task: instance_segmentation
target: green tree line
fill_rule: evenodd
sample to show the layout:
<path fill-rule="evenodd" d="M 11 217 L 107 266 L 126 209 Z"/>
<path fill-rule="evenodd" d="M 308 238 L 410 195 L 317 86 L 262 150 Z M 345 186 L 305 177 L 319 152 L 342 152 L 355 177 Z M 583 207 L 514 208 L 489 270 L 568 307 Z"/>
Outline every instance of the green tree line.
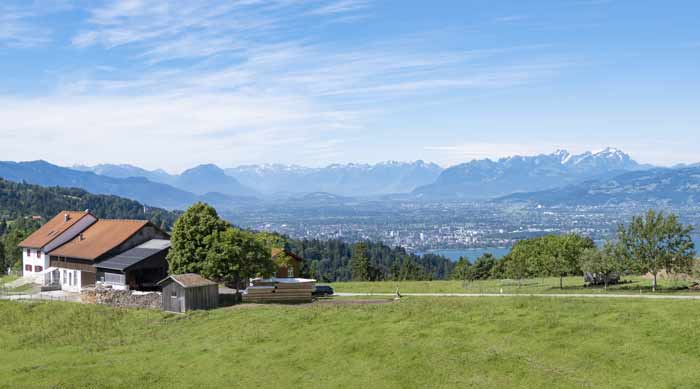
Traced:
<path fill-rule="evenodd" d="M 691 273 L 696 252 L 692 237 L 693 227 L 681 224 L 676 215 L 649 210 L 646 214 L 634 217 L 628 224 L 619 225 L 615 237 L 603 243 L 602 247 L 597 247 L 591 239 L 574 234 L 550 235 L 519 241 L 506 256 L 498 260 L 489 254 L 477 258 L 473 264 L 463 257 L 457 262 L 451 275 L 452 279 L 467 281 L 490 278 L 497 279 L 508 278 L 518 280 L 540 277 L 559 277 L 561 289 L 563 277 L 588 273 L 605 285 L 617 275 L 630 274 L 651 274 L 653 278 L 653 291 L 657 286 L 657 276 L 663 271 L 670 273 Z"/>

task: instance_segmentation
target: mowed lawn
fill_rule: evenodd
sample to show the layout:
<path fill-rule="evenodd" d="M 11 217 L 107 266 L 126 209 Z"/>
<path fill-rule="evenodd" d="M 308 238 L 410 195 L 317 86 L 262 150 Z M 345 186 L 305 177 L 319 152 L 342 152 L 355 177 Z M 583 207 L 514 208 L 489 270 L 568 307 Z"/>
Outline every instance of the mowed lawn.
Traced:
<path fill-rule="evenodd" d="M 560 289 L 560 279 L 555 277 L 531 279 L 526 279 L 519 282 L 515 280 L 482 280 L 467 282 L 449 280 L 445 281 L 390 281 L 368 282 L 339 282 L 331 284 L 336 292 L 361 293 L 394 293 L 397 288 L 403 293 L 502 293 L 519 293 L 523 294 L 556 293 L 594 293 L 627 294 L 652 293 L 652 281 L 639 276 L 630 276 L 623 278 L 623 282 L 617 285 L 610 285 L 606 291 L 602 286 L 586 287 L 582 277 L 565 277 L 563 281 L 563 289 Z M 689 290 L 688 287 L 693 281 L 659 279 L 659 286 L 655 293 L 666 293 L 690 295 L 700 295 L 700 291 Z"/>
<path fill-rule="evenodd" d="M 59 302 L 29 303 L 0 301 L 0 386 L 12 388 L 140 387 L 169 388 L 189 387 L 334 388 L 363 387 L 374 388 L 537 387 L 691 388 L 700 385 L 700 301 L 683 301 L 529 298 L 407 298 L 387 304 L 359 305 L 246 306 L 180 315 Z"/>

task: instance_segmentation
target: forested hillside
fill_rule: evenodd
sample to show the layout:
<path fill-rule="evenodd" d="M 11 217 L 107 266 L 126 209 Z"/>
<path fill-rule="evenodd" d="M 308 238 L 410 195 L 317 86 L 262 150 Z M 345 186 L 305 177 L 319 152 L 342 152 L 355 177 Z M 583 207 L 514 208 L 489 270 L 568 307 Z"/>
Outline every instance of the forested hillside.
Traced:
<path fill-rule="evenodd" d="M 401 247 L 392 248 L 380 242 L 363 242 L 364 250 L 370 265 L 369 280 L 431 280 L 448 278 L 455 264 L 445 257 L 429 254 L 421 256 L 409 253 Z M 323 281 L 350 281 L 352 277 L 352 262 L 353 252 L 358 246 L 334 239 L 325 241 L 317 240 L 289 240 L 288 243 L 292 251 L 301 256 L 308 262 L 308 275 Z"/>
<path fill-rule="evenodd" d="M 56 187 L 48 187 L 8 181 L 0 178 L 0 219 L 11 220 L 19 217 L 34 216 L 40 216 L 47 220 L 63 210 L 83 210 L 88 209 L 99 218 L 142 219 L 150 220 L 159 226 L 168 228 L 172 226 L 179 213 L 158 208 L 146 207 L 138 202 L 111 195 L 95 195 L 80 189 Z"/>

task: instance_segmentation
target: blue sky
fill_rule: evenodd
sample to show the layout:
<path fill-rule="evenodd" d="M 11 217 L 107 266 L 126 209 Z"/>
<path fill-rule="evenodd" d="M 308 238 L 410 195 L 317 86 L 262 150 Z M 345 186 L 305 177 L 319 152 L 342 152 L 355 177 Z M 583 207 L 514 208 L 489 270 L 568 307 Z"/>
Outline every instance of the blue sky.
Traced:
<path fill-rule="evenodd" d="M 639 161 L 664 165 L 700 161 L 700 30 L 697 26 L 700 4 L 695 1 L 633 1 L 597 0 L 519 1 L 271 0 L 211 1 L 3 1 L 0 5 L 0 150 L 3 160 L 44 159 L 61 164 L 127 163 L 176 171 L 204 162 L 225 166 L 274 162 L 317 166 L 332 163 L 422 159 L 448 165 L 477 158 L 548 152 L 561 148 L 576 152 L 613 146 L 623 149 Z"/>

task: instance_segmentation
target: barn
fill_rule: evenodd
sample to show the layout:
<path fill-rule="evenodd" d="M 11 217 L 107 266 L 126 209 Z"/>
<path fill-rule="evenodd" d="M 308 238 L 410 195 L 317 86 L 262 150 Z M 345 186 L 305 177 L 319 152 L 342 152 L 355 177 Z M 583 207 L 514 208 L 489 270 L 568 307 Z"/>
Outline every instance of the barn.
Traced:
<path fill-rule="evenodd" d="M 183 313 L 192 310 L 212 309 L 218 307 L 218 284 L 197 274 L 189 273 L 187 274 L 171 275 L 159 282 L 158 285 L 162 287 L 162 309 L 166 311 Z"/>

